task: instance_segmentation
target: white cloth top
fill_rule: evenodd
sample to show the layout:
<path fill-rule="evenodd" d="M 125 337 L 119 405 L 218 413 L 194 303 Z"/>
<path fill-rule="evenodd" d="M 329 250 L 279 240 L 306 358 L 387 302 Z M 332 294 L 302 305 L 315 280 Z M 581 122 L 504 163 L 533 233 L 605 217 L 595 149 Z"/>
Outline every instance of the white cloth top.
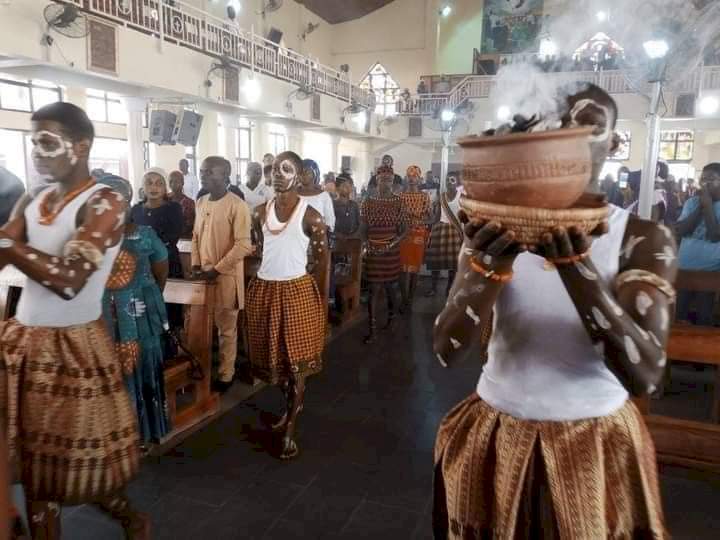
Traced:
<path fill-rule="evenodd" d="M 452 201 L 448 200 L 448 205 L 457 218 L 460 208 L 460 195 L 464 193 L 464 190 L 461 185 L 456 191 L 457 191 L 455 198 Z M 446 223 L 451 224 L 450 218 L 447 216 L 445 208 L 441 204 L 441 215 L 440 220 L 442 223 Z"/>
<path fill-rule="evenodd" d="M 274 192 L 261 181 L 254 190 L 245 184 L 240 184 L 239 187 L 243 194 L 246 202 L 250 206 L 251 211 L 258 206 L 263 205 L 274 197 Z"/>
<path fill-rule="evenodd" d="M 195 201 L 199 192 L 199 184 L 198 177 L 194 174 L 189 172 L 188 174 L 184 175 L 184 187 L 183 192 L 189 197 Z"/>
<path fill-rule="evenodd" d="M 281 230 L 285 223 L 280 222 L 277 216 L 274 203 L 269 201 L 266 205 L 266 221 L 263 227 L 263 249 L 261 265 L 257 275 L 261 279 L 268 281 L 287 281 L 299 278 L 307 274 L 308 250 L 310 240 L 303 229 L 303 220 L 309 203 L 305 198 L 301 197 L 295 210 L 282 233 L 275 235 L 268 230 Z"/>
<path fill-rule="evenodd" d="M 571 421 L 608 415 L 623 407 L 629 394 L 603 361 L 602 345 L 594 346 L 557 271 L 545 269 L 545 259 L 530 253 L 518 255 L 514 265 L 514 279 L 503 288 L 494 308 L 494 326 L 489 348 L 489 358 L 477 386 L 477 394 L 493 407 L 516 418 L 543 421 Z M 618 274 L 619 258 L 629 214 L 626 210 L 612 207 L 609 218 L 610 232 L 593 242 L 591 258 L 602 279 L 609 283 Z"/>
<path fill-rule="evenodd" d="M 104 290 L 115 259 L 119 251 L 121 242 L 115 246 L 108 248 L 98 269 L 92 273 L 83 289 L 72 299 L 65 300 L 35 281 L 28 279 L 24 288 L 18 305 L 16 317 L 19 322 L 26 326 L 55 327 L 66 327 L 88 323 L 99 319 L 101 315 Z M 27 245 L 50 255 L 62 256 L 64 247 L 73 238 L 77 231 L 76 222 L 78 212 L 94 193 L 108 186 L 96 184 L 79 195 L 64 207 L 51 225 L 41 225 L 38 220 L 40 216 L 39 206 L 46 190 L 37 195 L 24 211 L 28 241 Z"/>
<path fill-rule="evenodd" d="M 300 196 L 307 201 L 309 205 L 319 212 L 324 222 L 329 230 L 334 230 L 336 218 L 335 219 L 334 207 L 332 198 L 328 192 L 324 191 L 314 196 Z"/>

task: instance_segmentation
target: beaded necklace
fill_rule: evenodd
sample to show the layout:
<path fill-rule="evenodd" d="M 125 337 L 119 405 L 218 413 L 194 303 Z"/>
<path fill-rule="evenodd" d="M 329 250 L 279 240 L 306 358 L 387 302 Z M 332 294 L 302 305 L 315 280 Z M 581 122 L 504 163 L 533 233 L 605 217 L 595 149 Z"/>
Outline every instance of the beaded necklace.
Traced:
<path fill-rule="evenodd" d="M 285 230 L 294 218 L 300 206 L 300 199 L 297 200 L 290 216 L 280 229 L 271 229 L 267 222 L 270 212 L 274 212 L 275 204 L 275 198 L 268 203 L 263 224 L 264 228 L 265 228 L 272 234 L 277 236 L 278 235 L 285 231 Z"/>
<path fill-rule="evenodd" d="M 95 184 L 95 180 L 91 177 L 84 183 L 73 190 L 66 193 L 62 198 L 59 205 L 54 210 L 51 206 L 50 198 L 56 194 L 56 190 L 49 190 L 44 196 L 39 205 L 39 209 L 40 217 L 37 221 L 43 225 L 51 225 L 66 206 L 73 200 L 83 192 Z"/>

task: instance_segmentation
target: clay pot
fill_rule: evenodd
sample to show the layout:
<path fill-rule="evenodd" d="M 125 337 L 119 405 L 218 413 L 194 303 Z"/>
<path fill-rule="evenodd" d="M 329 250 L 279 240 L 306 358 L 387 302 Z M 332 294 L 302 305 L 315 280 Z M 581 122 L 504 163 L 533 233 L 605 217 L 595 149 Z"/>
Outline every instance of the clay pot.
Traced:
<path fill-rule="evenodd" d="M 498 204 L 553 209 L 570 208 L 584 192 L 591 178 L 591 156 L 588 138 L 593 128 L 579 128 L 551 130 L 533 133 L 519 133 L 500 136 L 476 136 L 463 138 L 458 141 L 463 150 L 464 157 L 463 184 L 467 195 L 474 200 Z"/>

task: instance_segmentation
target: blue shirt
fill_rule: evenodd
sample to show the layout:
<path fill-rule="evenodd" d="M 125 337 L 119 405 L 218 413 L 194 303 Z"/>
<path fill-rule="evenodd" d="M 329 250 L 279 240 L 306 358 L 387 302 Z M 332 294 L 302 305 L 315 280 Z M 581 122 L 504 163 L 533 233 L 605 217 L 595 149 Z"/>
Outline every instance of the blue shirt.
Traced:
<path fill-rule="evenodd" d="M 679 250 L 679 268 L 683 270 L 714 271 L 720 271 L 720 242 L 710 242 L 707 238 L 707 227 L 703 218 L 693 232 L 688 236 L 682 237 Z M 691 197 L 685 204 L 679 219 L 681 221 L 687 218 L 698 209 L 700 202 L 699 196 Z M 714 212 L 717 219 L 720 220 L 720 200 L 713 203 Z"/>

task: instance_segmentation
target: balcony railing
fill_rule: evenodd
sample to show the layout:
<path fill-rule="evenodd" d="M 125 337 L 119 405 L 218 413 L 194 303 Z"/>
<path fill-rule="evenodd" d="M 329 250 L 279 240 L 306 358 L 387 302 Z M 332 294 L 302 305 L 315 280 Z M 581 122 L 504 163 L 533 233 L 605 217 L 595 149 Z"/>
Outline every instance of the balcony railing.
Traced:
<path fill-rule="evenodd" d="M 239 67 L 244 67 L 299 86 L 310 87 L 317 91 L 348 102 L 354 101 L 366 107 L 371 101 L 368 92 L 351 83 L 348 75 L 267 40 L 251 31 L 244 30 L 231 21 L 221 19 L 179 0 L 55 0 L 75 4 L 88 13 L 110 19 L 131 28 L 155 35 L 164 42 L 171 42 L 215 57 L 226 58 Z"/>
<path fill-rule="evenodd" d="M 426 116 L 433 115 L 444 108 L 455 109 L 466 101 L 472 99 L 482 99 L 489 98 L 496 81 L 496 76 L 468 76 L 451 91 L 445 94 L 418 94 L 398 103 L 398 114 L 408 116 Z M 592 83 L 604 89 L 611 94 L 630 94 L 648 90 L 645 86 L 636 89 L 630 82 L 638 77 L 633 77 L 627 72 L 617 70 L 616 71 L 584 72 L 555 72 L 546 74 L 547 77 L 555 78 L 560 82 L 587 82 Z M 683 93 L 698 93 L 702 90 L 720 90 L 720 66 L 705 66 L 697 69 L 680 84 L 675 86 L 675 91 Z"/>

